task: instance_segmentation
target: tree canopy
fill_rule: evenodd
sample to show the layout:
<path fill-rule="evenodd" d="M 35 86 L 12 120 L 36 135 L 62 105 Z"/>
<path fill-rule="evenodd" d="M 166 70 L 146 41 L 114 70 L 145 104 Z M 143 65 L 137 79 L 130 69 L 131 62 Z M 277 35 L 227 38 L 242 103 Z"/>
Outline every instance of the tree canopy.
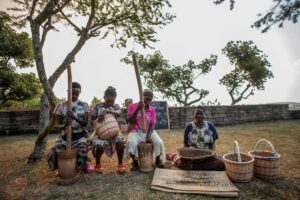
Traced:
<path fill-rule="evenodd" d="M 181 66 L 170 65 L 169 63 L 162 55 L 158 50 L 153 55 L 149 55 L 145 56 L 135 53 L 137 55 L 139 62 L 141 74 L 145 81 L 145 85 L 151 89 L 158 92 L 162 94 L 167 98 L 174 100 L 181 105 L 186 106 L 190 106 L 194 104 L 199 102 L 209 94 L 209 91 L 204 89 L 200 89 L 194 85 L 194 82 L 199 76 L 204 75 L 210 72 L 213 66 L 215 66 L 217 62 L 217 55 L 212 55 L 196 65 L 194 61 L 190 60 L 185 64 Z M 122 60 L 128 64 L 132 63 L 128 57 Z M 129 56 L 130 55 L 135 52 L 129 52 Z"/>
<path fill-rule="evenodd" d="M 252 27 L 260 28 L 263 33 L 268 31 L 274 25 L 278 24 L 278 27 L 283 27 L 284 22 L 286 21 L 290 21 L 294 23 L 297 23 L 300 16 L 300 0 L 273 0 L 273 4 L 271 8 L 264 13 L 262 13 L 258 14 L 259 20 L 255 21 Z M 235 7 L 234 6 L 236 0 L 230 0 L 230 8 L 231 10 Z M 215 0 L 214 3 L 216 4 L 220 4 L 226 1 L 227 0 Z"/>
<path fill-rule="evenodd" d="M 246 99 L 250 96 L 253 95 L 255 90 L 264 90 L 264 85 L 267 80 L 273 77 L 272 72 L 268 68 L 272 66 L 268 61 L 266 55 L 260 50 L 257 47 L 252 41 L 231 41 L 227 43 L 226 47 L 222 49 L 222 53 L 226 55 L 232 65 L 234 65 L 234 69 L 229 73 L 224 75 L 220 82 L 221 84 L 225 85 L 228 91 L 232 101 L 232 106 L 244 99 Z"/>
<path fill-rule="evenodd" d="M 171 6 L 168 0 L 154 0 L 150 1 L 130 0 L 99 1 L 95 0 L 84 0 L 76 1 L 66 0 L 62 1 L 56 0 L 12 0 L 18 5 L 11 10 L 16 11 L 14 17 L 16 24 L 22 27 L 29 21 L 32 36 L 32 40 L 34 48 L 34 55 L 37 72 L 45 93 L 41 99 L 41 109 L 39 135 L 36 142 L 35 148 L 30 157 L 29 162 L 34 161 L 42 157 L 45 148 L 46 136 L 55 125 L 54 118 L 48 115 L 56 106 L 56 98 L 52 89 L 58 79 L 68 66 L 74 61 L 77 54 L 90 38 L 96 38 L 103 39 L 110 37 L 114 39 L 112 45 L 119 48 L 126 47 L 127 41 L 132 40 L 144 47 L 149 47 L 152 43 L 158 41 L 155 37 L 156 32 L 156 28 L 160 28 L 172 22 L 175 16 L 167 12 L 167 8 Z M 49 31 L 57 31 L 62 23 L 76 32 L 79 38 L 74 44 L 73 48 L 68 52 L 62 62 L 57 67 L 53 74 L 48 77 L 46 74 L 46 66 L 44 62 L 43 50 Z"/>
<path fill-rule="evenodd" d="M 17 73 L 15 68 L 21 68 L 32 67 L 34 59 L 33 57 L 32 42 L 28 34 L 24 32 L 19 33 L 13 28 L 12 19 L 8 14 L 4 12 L 0 12 L 0 106 L 4 105 L 9 101 L 22 101 L 26 100 L 31 99 L 39 95 L 41 90 L 41 85 L 39 81 L 33 73 Z"/>

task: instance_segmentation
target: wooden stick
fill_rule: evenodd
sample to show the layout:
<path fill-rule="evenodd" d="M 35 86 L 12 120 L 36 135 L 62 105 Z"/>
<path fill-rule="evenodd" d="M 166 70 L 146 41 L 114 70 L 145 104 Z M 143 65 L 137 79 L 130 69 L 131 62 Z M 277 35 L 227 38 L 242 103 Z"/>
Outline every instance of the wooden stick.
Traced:
<path fill-rule="evenodd" d="M 72 111 L 72 78 L 71 65 L 68 65 L 67 68 L 68 87 L 68 92 L 67 105 L 67 109 L 68 111 Z M 69 125 L 66 127 L 67 135 L 67 150 L 70 151 L 71 149 L 72 130 L 71 125 Z"/>
<path fill-rule="evenodd" d="M 135 70 L 136 77 L 137 79 L 138 87 L 139 89 L 140 101 L 144 103 L 144 101 L 142 85 L 140 76 L 139 65 L 135 54 L 133 54 L 132 57 Z M 141 111 L 142 125 L 142 131 L 145 132 L 146 132 L 145 114 L 145 112 L 144 107 Z"/>

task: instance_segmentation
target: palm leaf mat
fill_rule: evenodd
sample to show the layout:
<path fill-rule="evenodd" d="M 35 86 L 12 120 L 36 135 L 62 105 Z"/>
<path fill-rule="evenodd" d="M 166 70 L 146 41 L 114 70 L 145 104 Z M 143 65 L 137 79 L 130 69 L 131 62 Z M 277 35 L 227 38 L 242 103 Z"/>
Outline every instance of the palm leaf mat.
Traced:
<path fill-rule="evenodd" d="M 153 189 L 168 192 L 179 193 L 202 194 L 217 196 L 226 197 L 238 197 L 238 188 L 232 184 L 225 171 L 191 171 L 179 170 L 161 169 L 157 168 L 155 171 L 152 183 L 150 188 Z"/>

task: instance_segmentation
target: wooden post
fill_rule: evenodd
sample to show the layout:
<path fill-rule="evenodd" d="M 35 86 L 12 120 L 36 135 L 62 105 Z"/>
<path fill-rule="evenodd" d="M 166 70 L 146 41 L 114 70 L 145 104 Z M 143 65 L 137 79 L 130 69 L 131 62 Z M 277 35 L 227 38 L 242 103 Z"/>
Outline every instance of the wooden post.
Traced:
<path fill-rule="evenodd" d="M 67 68 L 68 87 L 68 92 L 67 105 L 67 109 L 68 111 L 72 111 L 72 78 L 71 65 L 68 65 Z M 71 149 L 72 132 L 71 125 L 69 125 L 66 127 L 67 135 L 67 150 L 70 151 Z"/>
<path fill-rule="evenodd" d="M 67 139 L 66 137 L 67 142 L 67 146 L 66 150 L 63 150 L 57 149 L 57 157 L 58 169 L 59 175 L 62 180 L 58 180 L 58 184 L 61 185 L 68 185 L 73 183 L 77 180 L 76 176 L 77 176 L 76 170 L 77 156 L 78 149 L 72 149 L 71 143 L 72 137 L 72 132 L 71 125 L 66 126 L 66 133 Z M 71 67 L 69 64 L 67 67 L 68 87 L 67 109 L 68 111 L 72 111 L 72 78 Z"/>
<path fill-rule="evenodd" d="M 139 67 L 139 65 L 136 57 L 134 53 L 132 56 L 133 62 L 135 68 L 135 72 L 137 80 L 139 92 L 140 97 L 140 101 L 144 103 L 143 91 L 141 81 Z M 147 129 L 146 131 L 145 115 L 145 110 L 144 107 L 141 111 L 142 125 L 142 131 L 146 133 Z"/>

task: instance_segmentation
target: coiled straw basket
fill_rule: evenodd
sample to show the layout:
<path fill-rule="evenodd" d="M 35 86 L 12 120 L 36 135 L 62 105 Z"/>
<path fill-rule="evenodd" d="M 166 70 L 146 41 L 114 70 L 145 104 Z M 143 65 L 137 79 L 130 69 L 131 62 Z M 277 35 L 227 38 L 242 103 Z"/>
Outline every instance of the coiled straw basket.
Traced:
<path fill-rule="evenodd" d="M 106 114 L 102 123 L 96 125 L 96 133 L 100 139 L 106 140 L 111 139 L 116 136 L 117 136 L 120 131 L 119 125 L 113 114 Z"/>
<path fill-rule="evenodd" d="M 253 175 L 253 166 L 254 158 L 250 155 L 244 153 L 240 153 L 239 146 L 237 141 L 234 141 L 234 153 L 230 153 L 223 155 L 223 159 L 225 164 L 226 171 L 230 179 L 237 182 L 248 182 L 252 179 Z"/>
<path fill-rule="evenodd" d="M 260 139 L 256 144 L 254 149 L 253 151 L 249 151 L 248 154 L 254 157 L 255 161 L 254 162 L 254 176 L 259 177 L 261 178 L 272 179 L 278 178 L 280 170 L 280 166 L 279 162 L 280 156 L 275 150 L 273 144 L 269 141 L 265 139 Z M 259 145 L 261 147 L 262 142 L 263 143 L 267 144 L 268 147 L 272 149 L 269 151 L 258 149 Z"/>

